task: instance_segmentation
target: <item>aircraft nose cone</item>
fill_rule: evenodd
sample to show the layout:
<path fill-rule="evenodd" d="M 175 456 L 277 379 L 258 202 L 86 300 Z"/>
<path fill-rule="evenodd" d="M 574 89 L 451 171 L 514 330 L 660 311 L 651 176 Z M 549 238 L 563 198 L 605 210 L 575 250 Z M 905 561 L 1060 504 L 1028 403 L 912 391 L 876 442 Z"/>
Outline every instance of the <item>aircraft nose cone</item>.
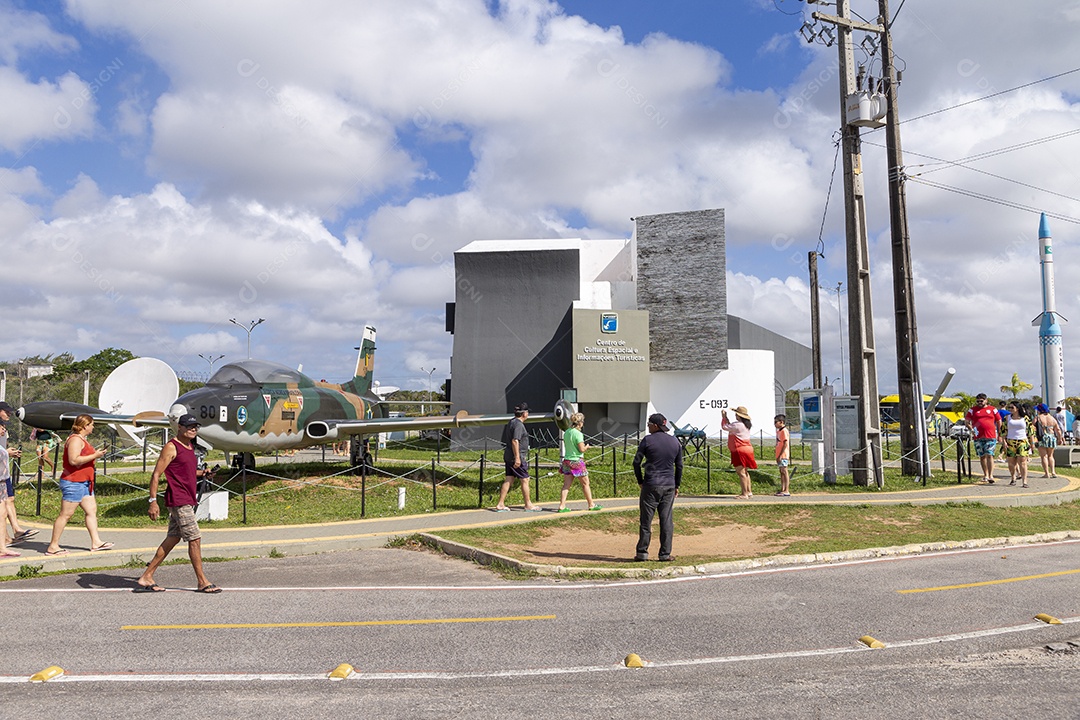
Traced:
<path fill-rule="evenodd" d="M 187 406 L 181 403 L 174 403 L 167 414 L 174 425 L 178 422 L 179 418 L 183 415 L 189 413 Z"/>

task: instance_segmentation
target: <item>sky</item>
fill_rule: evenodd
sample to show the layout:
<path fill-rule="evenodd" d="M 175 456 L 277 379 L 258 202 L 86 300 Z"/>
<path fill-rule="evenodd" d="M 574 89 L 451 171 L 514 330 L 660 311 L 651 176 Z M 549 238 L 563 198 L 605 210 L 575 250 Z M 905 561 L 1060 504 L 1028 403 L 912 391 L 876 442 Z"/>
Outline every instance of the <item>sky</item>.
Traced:
<path fill-rule="evenodd" d="M 376 376 L 383 384 L 422 389 L 447 378 L 453 339 L 445 332 L 444 305 L 454 299 L 453 252 L 476 239 L 629 238 L 634 215 L 724 208 L 728 249 L 728 312 L 810 345 L 807 253 L 819 248 L 824 372 L 834 383 L 846 376 L 847 324 L 842 171 L 835 163 L 840 107 L 837 47 L 805 42 L 798 32 L 813 10 L 834 14 L 836 7 L 788 0 L 395 0 L 280 2 L 93 0 L 0 2 L 0 359 L 72 352 L 78 360 L 111 346 L 162 359 L 181 373 L 206 373 L 209 357 L 245 358 L 249 322 L 266 319 L 250 333 L 251 353 L 334 382 L 350 376 L 364 324 L 379 329 Z M 1030 321 L 1042 311 L 1038 243 L 1039 211 L 1048 212 L 1055 243 L 1057 310 L 1076 324 L 1063 326 L 1067 391 L 1080 396 L 1080 74 L 1080 0 L 950 2 L 891 0 L 893 44 L 903 73 L 899 101 L 923 385 L 934 387 L 949 366 L 957 370 L 951 389 L 993 394 L 1016 373 L 1039 389 L 1039 331 Z M 884 133 L 862 132 L 879 387 L 885 393 L 897 387 Z M 852 11 L 869 21 L 877 16 L 877 2 L 853 0 Z M 880 75 L 880 57 L 858 48 L 855 61 Z"/>

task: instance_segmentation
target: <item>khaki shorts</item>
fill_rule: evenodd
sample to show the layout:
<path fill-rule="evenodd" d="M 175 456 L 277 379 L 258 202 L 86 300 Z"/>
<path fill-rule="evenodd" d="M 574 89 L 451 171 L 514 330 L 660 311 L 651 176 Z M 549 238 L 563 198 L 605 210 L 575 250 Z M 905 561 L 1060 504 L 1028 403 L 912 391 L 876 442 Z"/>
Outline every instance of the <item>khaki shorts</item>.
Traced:
<path fill-rule="evenodd" d="M 195 516 L 195 506 L 187 505 L 169 508 L 169 521 L 167 533 L 167 537 L 179 537 L 188 542 L 200 539 L 201 535 Z"/>

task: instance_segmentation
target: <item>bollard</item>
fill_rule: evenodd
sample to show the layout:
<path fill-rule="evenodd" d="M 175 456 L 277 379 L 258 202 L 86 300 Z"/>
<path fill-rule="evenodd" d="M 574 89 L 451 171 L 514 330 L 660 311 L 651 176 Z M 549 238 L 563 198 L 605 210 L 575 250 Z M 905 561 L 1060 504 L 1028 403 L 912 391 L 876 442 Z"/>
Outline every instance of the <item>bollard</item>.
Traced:
<path fill-rule="evenodd" d="M 398 511 L 404 510 L 405 506 L 406 497 L 406 491 L 405 487 L 398 487 Z"/>

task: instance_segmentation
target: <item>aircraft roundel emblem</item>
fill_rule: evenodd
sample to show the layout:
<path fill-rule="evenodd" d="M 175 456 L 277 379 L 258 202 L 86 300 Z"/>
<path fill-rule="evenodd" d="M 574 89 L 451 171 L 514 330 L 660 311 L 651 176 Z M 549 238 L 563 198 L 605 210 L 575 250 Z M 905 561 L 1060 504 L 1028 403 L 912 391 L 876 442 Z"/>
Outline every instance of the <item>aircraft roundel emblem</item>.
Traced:
<path fill-rule="evenodd" d="M 245 424 L 248 416 L 247 412 L 247 408 L 244 406 L 239 406 L 236 412 L 236 416 L 237 422 L 241 426 Z"/>

